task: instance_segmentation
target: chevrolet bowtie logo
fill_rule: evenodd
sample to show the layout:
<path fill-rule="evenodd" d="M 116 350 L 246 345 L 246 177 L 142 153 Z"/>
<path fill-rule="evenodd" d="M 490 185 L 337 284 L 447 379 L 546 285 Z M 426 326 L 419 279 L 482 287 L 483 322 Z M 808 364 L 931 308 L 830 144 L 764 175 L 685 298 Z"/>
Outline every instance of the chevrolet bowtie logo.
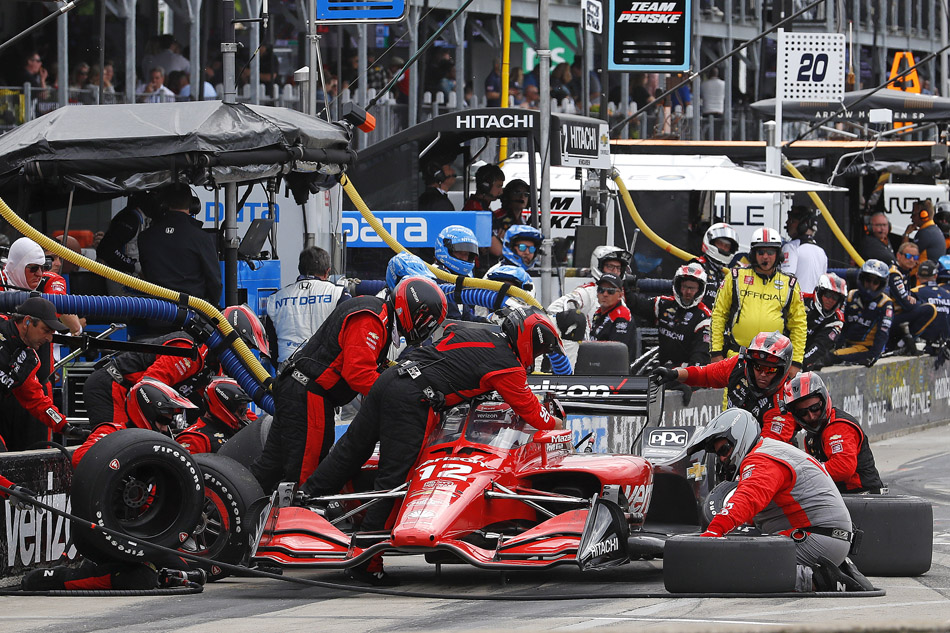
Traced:
<path fill-rule="evenodd" d="M 704 478 L 706 471 L 706 466 L 701 463 L 697 463 L 690 466 L 687 470 L 687 481 L 692 479 L 698 481 Z"/>

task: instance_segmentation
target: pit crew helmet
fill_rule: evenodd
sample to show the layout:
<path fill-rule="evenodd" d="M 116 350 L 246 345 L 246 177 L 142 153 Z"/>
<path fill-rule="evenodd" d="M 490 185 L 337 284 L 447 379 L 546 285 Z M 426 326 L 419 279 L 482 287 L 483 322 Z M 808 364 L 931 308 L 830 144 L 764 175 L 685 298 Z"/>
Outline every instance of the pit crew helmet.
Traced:
<path fill-rule="evenodd" d="M 510 284 L 529 292 L 533 291 L 534 287 L 532 279 L 523 268 L 517 266 L 507 265 L 503 265 L 492 270 L 486 275 L 486 279 Z"/>
<path fill-rule="evenodd" d="M 435 244 L 435 259 L 448 271 L 464 276 L 471 276 L 477 263 L 478 249 L 477 239 L 474 233 L 469 228 L 459 225 L 449 225 L 438 234 Z M 453 256 L 452 251 L 464 251 L 472 254 L 471 261 L 466 261 Z"/>
<path fill-rule="evenodd" d="M 788 337 L 777 332 L 761 332 L 755 336 L 748 346 L 741 354 L 745 367 L 745 375 L 751 390 L 757 394 L 766 395 L 771 395 L 777 392 L 785 380 L 790 370 L 792 359 L 792 343 Z M 774 369 L 774 376 L 765 389 L 758 388 L 754 376 L 754 370 L 755 366 L 768 369 Z"/>
<path fill-rule="evenodd" d="M 126 407 L 130 422 L 134 427 L 160 432 L 170 435 L 186 428 L 185 410 L 197 408 L 195 404 L 181 395 L 173 388 L 157 380 L 150 378 L 144 378 L 130 389 L 127 398 Z M 159 424 L 166 427 L 164 431 L 160 430 Z"/>
<path fill-rule="evenodd" d="M 845 280 L 833 273 L 827 273 L 820 276 L 815 288 L 815 298 L 814 305 L 816 309 L 821 316 L 828 316 L 843 305 L 847 295 L 847 286 Z M 825 296 L 832 296 L 836 299 L 836 303 L 831 310 L 826 311 L 821 300 Z"/>
<path fill-rule="evenodd" d="M 886 287 L 890 273 L 888 265 L 883 261 L 875 259 L 870 259 L 865 261 L 858 276 L 858 289 L 861 297 L 867 301 L 873 301 L 880 297 Z M 867 280 L 873 280 L 880 283 L 879 287 L 875 290 L 870 290 L 865 288 L 864 283 Z"/>
<path fill-rule="evenodd" d="M 435 276 L 422 259 L 415 255 L 407 251 L 402 251 L 390 259 L 387 267 L 385 279 L 389 290 L 393 291 L 402 279 L 413 276 L 427 278 L 435 280 Z"/>
<path fill-rule="evenodd" d="M 270 359 L 269 343 L 263 325 L 251 308 L 246 305 L 227 306 L 221 313 L 231 326 L 245 342 L 249 348 L 258 350 L 262 356 Z"/>
<path fill-rule="evenodd" d="M 447 310 L 447 300 L 443 292 L 433 280 L 422 277 L 408 277 L 397 283 L 391 300 L 397 328 L 409 345 L 416 345 L 425 340 L 445 318 Z"/>
<path fill-rule="evenodd" d="M 706 257 L 723 266 L 728 266 L 738 251 L 739 246 L 737 233 L 733 227 L 726 223 L 722 222 L 711 225 L 706 231 L 703 238 L 702 251 Z M 728 252 L 724 252 L 712 243 L 718 239 L 724 239 L 730 242 L 731 246 Z"/>
<path fill-rule="evenodd" d="M 793 377 L 787 384 L 784 391 L 784 404 L 785 410 L 790 412 L 798 423 L 804 428 L 807 433 L 814 435 L 819 433 L 828 422 L 832 407 L 829 391 L 818 374 L 814 372 L 802 372 Z M 814 396 L 819 396 L 821 409 L 819 417 L 809 423 L 796 412 L 795 403 L 808 399 Z"/>
<path fill-rule="evenodd" d="M 248 424 L 247 405 L 253 401 L 234 379 L 223 377 L 216 377 L 211 380 L 205 389 L 204 398 L 209 415 L 235 430 L 239 430 Z"/>
<path fill-rule="evenodd" d="M 561 340 L 556 327 L 542 310 L 532 306 L 509 307 L 502 311 L 502 330 L 519 360 L 525 368 L 532 367 L 536 358 L 543 354 L 550 354 L 554 352 L 564 353 Z"/>
<path fill-rule="evenodd" d="M 733 450 L 726 461 L 717 460 L 716 473 L 720 481 L 728 481 L 734 478 L 742 461 L 759 440 L 759 424 L 750 412 L 737 408 L 731 408 L 724 411 L 709 422 L 707 426 L 690 440 L 687 449 L 687 454 L 692 455 L 701 450 L 714 453 L 714 445 L 719 438 L 725 439 Z"/>
<path fill-rule="evenodd" d="M 537 264 L 539 257 L 535 257 L 530 264 L 525 264 L 522 259 L 515 251 L 512 246 L 515 241 L 522 240 L 530 240 L 534 242 L 537 249 L 540 249 L 543 239 L 541 232 L 537 229 L 529 225 L 512 225 L 506 232 L 503 238 L 502 257 L 512 265 L 520 266 L 523 270 L 530 270 Z"/>
<path fill-rule="evenodd" d="M 673 292 L 675 300 L 681 307 L 688 309 L 696 306 L 702 301 L 707 283 L 707 276 L 702 266 L 697 263 L 688 263 L 678 268 L 673 279 Z M 697 293 L 689 303 L 684 302 L 680 289 L 682 282 L 689 279 L 699 282 L 699 288 Z"/>
<path fill-rule="evenodd" d="M 605 263 L 610 260 L 618 260 L 620 263 L 621 270 L 618 276 L 622 279 L 624 275 L 629 269 L 631 261 L 631 254 L 625 250 L 614 246 L 602 245 L 595 248 L 592 253 L 590 263 L 590 269 L 595 282 L 600 280 Z"/>

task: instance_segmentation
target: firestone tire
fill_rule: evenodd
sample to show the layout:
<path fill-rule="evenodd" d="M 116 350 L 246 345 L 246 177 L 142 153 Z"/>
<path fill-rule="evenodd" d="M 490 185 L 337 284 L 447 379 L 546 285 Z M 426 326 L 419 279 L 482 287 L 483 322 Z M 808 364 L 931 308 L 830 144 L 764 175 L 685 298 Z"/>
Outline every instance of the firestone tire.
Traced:
<path fill-rule="evenodd" d="M 82 518 L 127 535 L 123 538 L 109 536 L 100 531 L 74 528 L 73 535 L 80 552 L 97 560 L 163 563 L 170 557 L 141 546 L 143 541 L 175 549 L 186 539 L 198 523 L 204 497 L 204 485 L 199 467 L 188 451 L 164 435 L 145 429 L 123 429 L 107 435 L 93 445 L 83 458 L 73 474 L 71 489 L 71 504 L 73 513 Z"/>
<path fill-rule="evenodd" d="M 242 562 L 250 547 L 249 539 L 250 535 L 248 509 L 253 503 L 264 496 L 263 490 L 250 472 L 237 461 L 219 454 L 197 454 L 195 459 L 199 465 L 204 478 L 205 496 L 199 527 L 181 551 L 236 565 Z M 205 569 L 211 582 L 229 576 L 230 572 L 216 565 L 191 562 L 191 564 Z"/>
<path fill-rule="evenodd" d="M 793 540 L 782 536 L 728 536 L 724 538 L 709 538 L 692 536 L 674 536 L 666 542 L 663 557 L 663 574 L 665 588 L 672 593 L 707 593 L 718 594 L 741 593 L 778 593 L 795 591 L 796 578 L 796 549 Z"/>
<path fill-rule="evenodd" d="M 917 576 L 926 573 L 931 568 L 933 545 L 933 511 L 930 502 L 913 496 L 851 495 L 842 495 L 850 513 L 855 528 L 863 530 L 864 534 L 858 552 L 850 558 L 861 572 L 868 576 Z"/>
<path fill-rule="evenodd" d="M 247 469 L 261 455 L 273 420 L 272 416 L 266 414 L 242 429 L 228 440 L 216 454 L 225 456 L 235 460 Z"/>

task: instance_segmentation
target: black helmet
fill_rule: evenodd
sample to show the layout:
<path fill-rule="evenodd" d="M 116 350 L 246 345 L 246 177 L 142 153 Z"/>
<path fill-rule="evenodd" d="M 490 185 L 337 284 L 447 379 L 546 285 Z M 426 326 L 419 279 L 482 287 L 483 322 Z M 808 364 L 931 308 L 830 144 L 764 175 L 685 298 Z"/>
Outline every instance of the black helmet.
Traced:
<path fill-rule="evenodd" d="M 191 401 L 181 395 L 173 388 L 157 380 L 150 378 L 144 378 L 130 389 L 127 398 L 126 408 L 132 425 L 138 428 L 169 434 L 183 430 L 187 425 L 184 410 L 198 408 Z"/>
<path fill-rule="evenodd" d="M 755 445 L 759 438 L 759 424 L 750 412 L 737 408 L 730 408 L 715 417 L 705 428 L 690 439 L 687 449 L 687 454 L 691 455 L 701 450 L 711 453 L 715 453 L 714 444 L 720 438 L 725 439 L 732 449 L 731 454 L 726 462 L 718 461 L 716 471 L 720 481 L 732 480 L 738 471 L 738 467 L 743 459 Z"/>
<path fill-rule="evenodd" d="M 818 434 L 829 420 L 832 408 L 831 398 L 827 388 L 818 374 L 813 372 L 803 372 L 798 374 L 789 381 L 785 388 L 784 397 L 784 405 L 786 410 L 791 413 L 798 423 L 810 434 Z M 815 396 L 819 397 L 820 415 L 815 421 L 808 422 L 796 412 L 795 403 Z"/>
<path fill-rule="evenodd" d="M 437 284 L 429 279 L 421 277 L 407 277 L 397 284 L 392 294 L 392 304 L 398 331 L 405 337 L 408 344 L 415 345 L 425 340 L 445 318 L 447 311 L 447 299 Z"/>
<path fill-rule="evenodd" d="M 772 395 L 781 387 L 790 370 L 792 359 L 792 344 L 789 338 L 778 332 L 759 332 L 741 354 L 745 367 L 745 374 L 751 389 L 755 392 L 764 395 Z M 757 387 L 753 371 L 755 366 L 762 368 L 775 369 L 775 374 L 769 384 L 764 390 Z"/>
<path fill-rule="evenodd" d="M 209 415 L 227 425 L 233 429 L 238 430 L 248 424 L 247 407 L 252 400 L 236 381 L 230 378 L 222 377 L 216 377 L 210 381 L 205 389 L 204 396 Z"/>
<path fill-rule="evenodd" d="M 538 356 L 555 352 L 563 353 L 562 344 L 557 329 L 545 312 L 532 306 L 519 306 L 505 309 L 501 313 L 503 318 L 502 325 L 502 330 L 508 339 L 509 343 L 519 360 L 525 368 L 531 367 Z"/>

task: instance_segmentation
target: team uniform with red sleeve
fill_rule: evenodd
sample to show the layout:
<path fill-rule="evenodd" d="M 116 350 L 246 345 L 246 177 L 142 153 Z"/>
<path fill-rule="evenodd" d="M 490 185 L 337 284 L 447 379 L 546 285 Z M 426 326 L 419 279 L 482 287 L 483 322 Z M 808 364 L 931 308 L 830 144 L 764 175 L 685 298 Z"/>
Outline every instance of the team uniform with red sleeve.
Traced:
<path fill-rule="evenodd" d="M 280 481 L 293 481 L 303 483 L 329 451 L 335 436 L 334 408 L 348 404 L 357 394 L 367 395 L 379 376 L 380 366 L 385 360 L 392 339 L 389 309 L 385 301 L 376 297 L 362 296 L 343 302 L 330 314 L 315 334 L 290 357 L 278 377 L 275 392 L 276 409 L 271 429 L 262 454 L 250 467 L 265 491 L 273 490 Z"/>
<path fill-rule="evenodd" d="M 819 434 L 807 434 L 805 446 L 808 453 L 823 463 L 827 471 L 842 493 L 858 493 L 868 491 L 879 493 L 884 486 L 874 461 L 867 438 L 860 425 L 850 414 L 832 408 L 828 423 L 824 426 Z"/>
<path fill-rule="evenodd" d="M 380 447 L 380 457 L 375 483 L 376 490 L 392 489 L 404 483 L 424 443 L 428 419 L 434 408 L 450 407 L 490 391 L 497 391 L 519 416 L 537 429 L 552 429 L 554 421 L 527 385 L 525 370 L 502 333 L 454 323 L 445 328 L 443 337 L 433 345 L 408 350 L 399 365 L 386 370 L 364 399 L 359 412 L 328 456 L 303 486 L 303 492 L 312 496 L 335 493 L 354 477 L 372 453 L 378 440 Z M 380 501 L 369 507 L 360 530 L 367 531 L 383 529 L 392 508 L 392 502 Z"/>
<path fill-rule="evenodd" d="M 778 388 L 772 395 L 763 395 L 751 389 L 745 370 L 744 362 L 740 356 L 734 356 L 705 366 L 692 366 L 684 368 L 688 374 L 685 384 L 695 387 L 727 388 L 727 406 L 748 410 L 762 426 L 762 436 L 790 442 L 796 431 L 796 425 L 791 415 L 780 414 L 778 405 L 786 380 Z"/>
<path fill-rule="evenodd" d="M 217 453 L 224 443 L 234 435 L 236 431 L 227 424 L 209 416 L 205 416 L 175 436 L 175 440 L 192 454 L 205 453 Z"/>

